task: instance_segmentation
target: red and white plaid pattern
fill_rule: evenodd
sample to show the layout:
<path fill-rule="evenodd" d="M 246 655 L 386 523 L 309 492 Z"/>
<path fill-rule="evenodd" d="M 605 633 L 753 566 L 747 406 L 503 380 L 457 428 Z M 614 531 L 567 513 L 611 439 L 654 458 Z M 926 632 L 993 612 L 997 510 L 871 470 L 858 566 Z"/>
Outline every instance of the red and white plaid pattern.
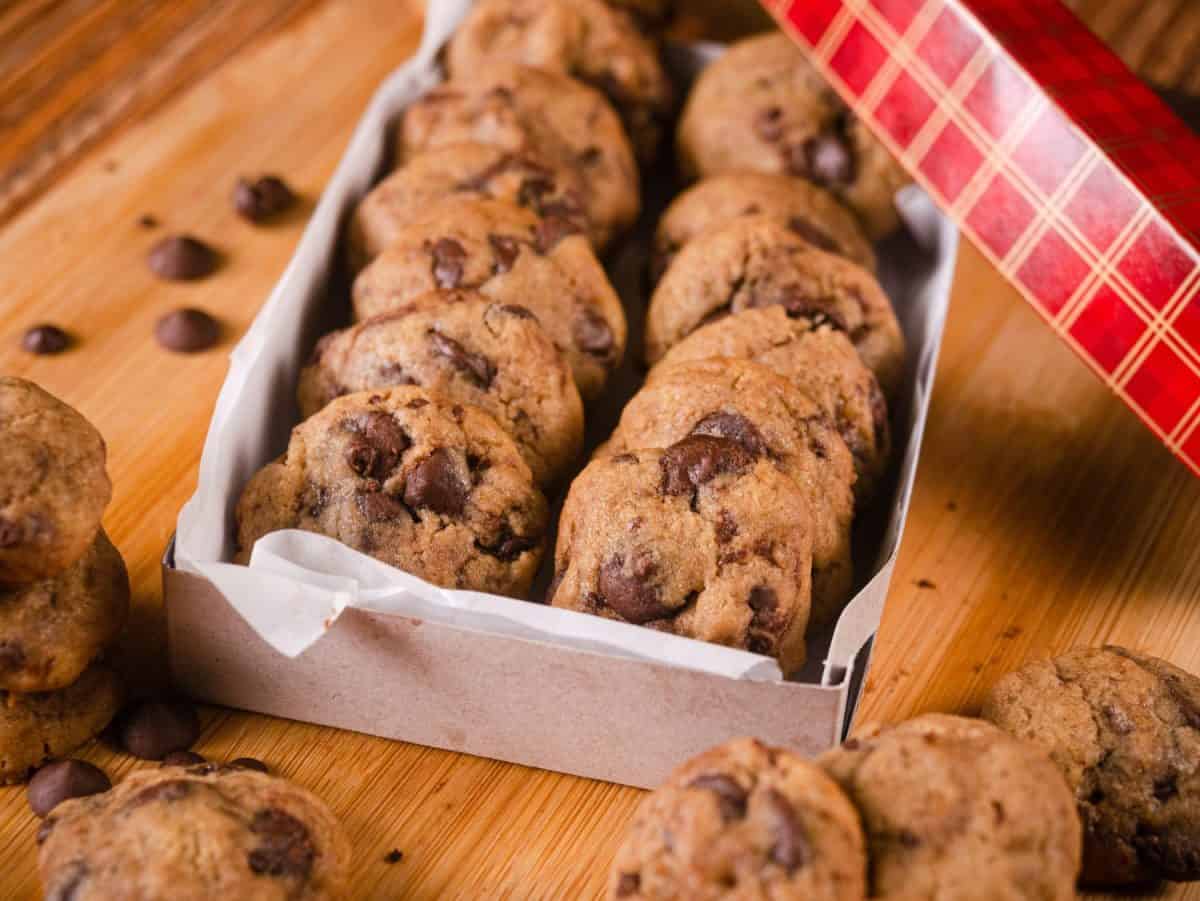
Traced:
<path fill-rule="evenodd" d="M 762 0 L 779 22 L 805 49 L 847 101 L 1051 326 L 1194 472 L 1200 475 L 1200 251 L 1200 140 L 1058 0 Z"/>

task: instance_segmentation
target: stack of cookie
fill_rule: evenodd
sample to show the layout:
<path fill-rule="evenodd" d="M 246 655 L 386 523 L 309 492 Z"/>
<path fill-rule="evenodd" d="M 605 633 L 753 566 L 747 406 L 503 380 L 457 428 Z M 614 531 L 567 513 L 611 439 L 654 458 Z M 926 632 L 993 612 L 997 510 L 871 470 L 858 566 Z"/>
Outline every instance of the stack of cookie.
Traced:
<path fill-rule="evenodd" d="M 99 524 L 112 494 L 105 467 L 106 449 L 101 435 L 79 413 L 34 384 L 16 377 L 0 377 L 0 598 L 0 784 L 21 781 L 46 759 L 64 754 L 96 735 L 114 716 L 121 696 L 116 675 L 97 659 L 123 628 L 128 612 L 130 588 L 124 563 Z"/>
<path fill-rule="evenodd" d="M 245 489 L 237 511 L 239 560 L 246 561 L 256 539 L 275 529 L 298 528 L 322 533 L 442 586 L 527 596 L 543 553 L 548 516 L 544 491 L 568 478 L 583 447 L 584 407 L 600 397 L 625 351 L 625 313 L 597 255 L 637 219 L 640 207 L 638 160 L 654 156 L 671 102 L 671 89 L 654 43 L 642 35 L 629 13 L 596 0 L 486 0 L 475 7 L 446 52 L 449 80 L 409 107 L 394 134 L 397 168 L 363 199 L 348 226 L 347 259 L 355 277 L 351 294 L 355 325 L 322 338 L 299 379 L 299 405 L 307 420 L 295 429 L 286 455 L 257 473 Z"/>
<path fill-rule="evenodd" d="M 651 269 L 657 281 L 646 316 L 645 357 L 653 367 L 642 390 L 627 404 L 615 432 L 571 487 L 560 522 L 551 599 L 560 606 L 774 656 L 788 675 L 805 663 L 805 634 L 833 622 L 854 588 L 850 535 L 857 506 L 873 500 L 890 453 L 888 402 L 899 390 L 905 366 L 905 342 L 895 312 L 875 276 L 871 240 L 897 225 L 892 196 L 903 177 L 883 148 L 861 130 L 785 36 L 776 34 L 744 41 L 702 73 L 687 102 L 677 136 L 681 168 L 703 179 L 675 200 L 658 223 Z M 738 127 L 747 117 L 770 127 Z"/>

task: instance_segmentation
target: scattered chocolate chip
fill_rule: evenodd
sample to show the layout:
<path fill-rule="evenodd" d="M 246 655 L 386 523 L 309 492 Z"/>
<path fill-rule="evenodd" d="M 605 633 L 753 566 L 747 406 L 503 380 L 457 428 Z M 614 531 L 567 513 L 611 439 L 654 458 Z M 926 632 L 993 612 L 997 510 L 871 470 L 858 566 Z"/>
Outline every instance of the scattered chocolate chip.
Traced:
<path fill-rule="evenodd" d="M 388 864 L 395 864 L 400 862 L 403 858 L 403 851 L 394 848 L 384 856 L 384 862 Z"/>
<path fill-rule="evenodd" d="M 154 332 L 156 340 L 163 348 L 174 352 L 189 353 L 201 351 L 210 348 L 218 342 L 220 335 L 220 325 L 212 316 L 202 310 L 191 308 L 181 308 L 165 315 L 157 321 Z"/>
<path fill-rule="evenodd" d="M 311 870 L 316 853 L 307 828 L 302 822 L 284 811 L 274 808 L 267 808 L 256 813 L 249 828 L 259 839 L 260 844 L 248 856 L 248 863 L 252 871 L 259 875 L 282 876 L 307 876 Z"/>
<path fill-rule="evenodd" d="M 550 252 L 562 239 L 580 232 L 579 224 L 568 217 L 556 215 L 546 215 L 540 220 L 535 233 L 535 246 L 538 252 L 544 254 Z"/>
<path fill-rule="evenodd" d="M 159 221 L 156 217 L 151 214 L 142 214 L 137 221 L 138 226 L 145 229 L 152 229 L 158 227 Z"/>
<path fill-rule="evenodd" d="M 711 791 L 716 794 L 722 818 L 726 822 L 744 818 L 746 813 L 748 792 L 730 776 L 722 773 L 707 773 L 699 776 L 688 783 L 687 788 Z"/>
<path fill-rule="evenodd" d="M 773 106 L 763 110 L 755 117 L 754 124 L 755 133 L 763 140 L 772 143 L 779 140 L 783 134 L 783 109 L 777 106 Z"/>
<path fill-rule="evenodd" d="M 826 133 L 807 140 L 802 148 L 807 177 L 820 185 L 829 186 L 849 184 L 855 177 L 855 161 L 851 151 L 842 137 L 833 133 Z"/>
<path fill-rule="evenodd" d="M 586 353 L 602 357 L 606 356 L 612 351 L 615 342 L 611 328 L 603 316 L 590 307 L 583 307 L 574 318 L 571 325 L 572 338 L 578 348 Z"/>
<path fill-rule="evenodd" d="M 723 473 L 738 472 L 753 464 L 753 456 L 741 445 L 729 439 L 704 435 L 690 435 L 664 451 L 660 460 L 662 475 L 661 491 L 666 495 L 690 494 L 697 488 Z"/>
<path fill-rule="evenodd" d="M 519 243 L 513 238 L 508 236 L 489 234 L 488 238 L 489 244 L 495 257 L 494 270 L 498 275 L 510 271 L 520 252 Z"/>
<path fill-rule="evenodd" d="M 172 751 L 165 755 L 162 760 L 162 766 L 182 766 L 186 767 L 207 763 L 206 758 L 196 752 L 188 750 Z"/>
<path fill-rule="evenodd" d="M 483 355 L 466 350 L 461 343 L 431 328 L 426 334 L 434 352 L 443 357 L 456 369 L 465 375 L 479 387 L 487 389 L 496 375 L 495 366 Z"/>
<path fill-rule="evenodd" d="M 415 521 L 416 517 L 412 512 L 402 501 L 391 495 L 380 491 L 360 492 L 356 497 L 358 508 L 368 522 L 374 523 L 392 521 L 407 518 Z"/>
<path fill-rule="evenodd" d="M 920 578 L 914 583 L 918 589 L 927 590 L 932 590 L 937 588 L 936 583 L 931 580 L 924 578 Z"/>
<path fill-rule="evenodd" d="M 51 763 L 38 770 L 30 780 L 27 787 L 27 797 L 29 805 L 35 815 L 43 818 L 56 806 L 67 799 L 86 796 L 108 791 L 111 787 L 111 782 L 105 773 L 93 764 L 78 759 L 68 759 Z"/>
<path fill-rule="evenodd" d="M 804 217 L 792 217 L 788 222 L 788 229 L 809 243 L 821 250 L 833 253 L 841 253 L 841 247 L 828 233 Z"/>
<path fill-rule="evenodd" d="M 244 218 L 252 222 L 258 223 L 277 215 L 291 206 L 295 199 L 295 195 L 287 184 L 278 176 L 264 175 L 252 180 L 239 176 L 233 191 L 233 204 L 237 212 Z"/>
<path fill-rule="evenodd" d="M 702 418 L 691 430 L 691 434 L 724 438 L 734 442 L 755 457 L 767 456 L 768 450 L 766 442 L 758 428 L 747 418 L 740 413 L 725 411 L 715 411 Z"/>
<path fill-rule="evenodd" d="M 432 273 L 438 288 L 451 289 L 459 285 L 463 276 L 466 251 L 462 244 L 452 238 L 441 238 L 428 247 L 432 258 Z"/>
<path fill-rule="evenodd" d="M 0 641 L 0 672 L 12 672 L 18 670 L 24 666 L 27 658 L 24 648 L 20 643 L 14 640 Z"/>
<path fill-rule="evenodd" d="M 672 613 L 671 609 L 663 604 L 660 597 L 661 588 L 653 581 L 658 571 L 657 565 L 649 556 L 635 553 L 628 562 L 623 555 L 615 555 L 606 560 L 599 569 L 597 580 L 597 588 L 604 603 L 629 623 L 641 624 L 666 617 Z"/>
<path fill-rule="evenodd" d="M 627 897 L 636 893 L 640 890 L 640 875 L 637 873 L 621 873 L 616 888 L 616 897 Z"/>
<path fill-rule="evenodd" d="M 184 235 L 172 235 L 163 239 L 152 247 L 147 258 L 150 269 L 161 278 L 174 281 L 199 279 L 212 273 L 216 268 L 218 261 L 217 253 L 207 244 L 193 237 Z"/>
<path fill-rule="evenodd" d="M 268 773 L 269 769 L 266 764 L 256 758 L 248 757 L 240 757 L 231 761 L 227 764 L 228 768 L 250 770 L 262 773 Z"/>
<path fill-rule="evenodd" d="M 404 501 L 410 508 L 427 509 L 444 515 L 456 516 L 462 513 L 469 493 L 469 487 L 461 477 L 452 452 L 445 448 L 438 448 L 414 467 L 407 477 L 404 489 Z"/>
<path fill-rule="evenodd" d="M 116 733 L 121 747 L 137 758 L 151 760 L 161 760 L 169 753 L 188 749 L 198 738 L 200 733 L 200 722 L 195 708 L 188 702 L 180 700 L 145 700 L 136 702 L 120 713 Z"/>
<path fill-rule="evenodd" d="M 69 347 L 71 340 L 67 332 L 52 324 L 40 324 L 27 329 L 21 339 L 21 348 L 27 352 L 37 355 L 50 355 L 60 353 Z"/>
<path fill-rule="evenodd" d="M 774 841 L 769 853 L 770 860 L 783 868 L 790 874 L 806 864 L 811 855 L 811 850 L 801 822 L 794 808 L 780 792 L 772 788 L 767 791 L 764 798 L 765 808 L 769 813 L 771 821 L 770 828 Z"/>

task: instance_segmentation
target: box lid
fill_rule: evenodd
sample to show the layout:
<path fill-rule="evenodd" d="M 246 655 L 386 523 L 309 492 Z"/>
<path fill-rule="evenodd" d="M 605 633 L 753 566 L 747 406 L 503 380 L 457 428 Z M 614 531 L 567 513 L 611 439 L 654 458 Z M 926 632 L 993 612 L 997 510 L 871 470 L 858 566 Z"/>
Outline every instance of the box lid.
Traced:
<path fill-rule="evenodd" d="M 764 6 L 808 53 L 847 102 L 1059 335 L 1194 473 L 1200 474 L 1200 173 L 1200 139 L 1058 0 L 762 0 Z"/>

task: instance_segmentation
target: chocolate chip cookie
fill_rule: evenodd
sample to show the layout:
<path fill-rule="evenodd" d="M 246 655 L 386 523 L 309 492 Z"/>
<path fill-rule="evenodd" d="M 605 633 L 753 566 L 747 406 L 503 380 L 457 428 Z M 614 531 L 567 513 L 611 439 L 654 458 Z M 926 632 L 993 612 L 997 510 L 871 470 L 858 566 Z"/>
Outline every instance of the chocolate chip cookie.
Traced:
<path fill-rule="evenodd" d="M 127 616 L 130 590 L 127 572 L 121 556 L 101 528 L 92 545 L 79 560 L 58 576 L 16 587 L 0 588 L 0 691 L 41 692 L 63 688 L 72 683 L 105 646 L 109 645 L 121 630 Z"/>
<path fill-rule="evenodd" d="M 785 675 L 801 667 L 805 656 L 804 636 L 809 616 L 812 559 L 810 519 L 805 496 L 797 483 L 737 441 L 709 434 L 693 434 L 663 450 L 636 450 L 593 460 L 573 482 L 560 518 L 551 601 L 555 605 L 775 657 Z"/>
<path fill-rule="evenodd" d="M 1055 659 L 1034 661 L 998 681 L 985 701 L 983 715 L 1014 735 L 1045 747 L 1073 790 L 1084 829 L 1083 880 L 1094 884 L 1123 884 L 1157 879 L 1200 880 L 1200 679 L 1161 660 L 1111 646 L 1075 649 Z"/>
<path fill-rule="evenodd" d="M 503 201 L 526 208 L 540 216 L 563 218 L 588 234 L 598 251 L 613 238 L 611 223 L 593 223 L 588 216 L 582 179 L 573 166 L 553 165 L 529 152 L 514 152 L 483 143 L 473 142 L 442 147 L 415 157 L 371 189 L 356 208 L 347 231 L 350 266 L 355 273 L 382 252 L 405 227 L 426 218 L 441 200 L 457 196 L 471 196 Z"/>
<path fill-rule="evenodd" d="M 828 319 L 849 336 L 865 363 L 873 370 L 887 397 L 896 397 L 903 379 L 905 343 L 895 312 L 877 280 L 867 270 L 839 256 L 818 249 L 780 223 L 766 216 L 747 216 L 701 234 L 684 246 L 654 291 L 646 317 L 646 358 L 653 364 L 669 349 L 699 327 L 729 314 L 752 308 L 781 305 L 790 316 Z"/>
<path fill-rule="evenodd" d="M 565 360 L 534 315 L 525 307 L 501 304 L 470 291 L 437 291 L 420 297 L 390 313 L 370 318 L 348 329 L 327 335 L 317 345 L 311 363 L 300 374 L 298 396 L 302 416 L 311 416 L 336 397 L 358 391 L 405 384 L 419 385 L 451 401 L 473 404 L 488 412 L 512 437 L 538 483 L 546 484 L 559 479 L 577 458 L 583 443 L 583 414 L 580 396 Z"/>
<path fill-rule="evenodd" d="M 500 62 L 519 63 L 573 76 L 605 93 L 620 115 L 639 157 L 644 161 L 654 160 L 672 104 L 673 90 L 653 42 L 641 34 L 631 17 L 599 0 L 482 0 L 476 4 L 447 47 L 447 62 L 452 78 L 470 78 Z"/>
<path fill-rule="evenodd" d="M 789 176 L 747 172 L 717 174 L 702 180 L 676 197 L 661 217 L 656 228 L 652 261 L 653 278 L 659 278 L 681 247 L 698 234 L 743 216 L 763 215 L 782 223 L 815 247 L 845 257 L 871 271 L 876 267 L 875 252 L 854 217 L 831 193 L 807 181 Z"/>
<path fill-rule="evenodd" d="M 527 592 L 542 555 L 547 522 L 547 505 L 511 438 L 487 413 L 473 406 L 443 400 L 421 388 L 410 386 L 356 393 L 337 399 L 293 430 L 286 455 L 262 468 L 248 483 L 236 509 L 240 563 L 248 560 L 255 540 L 269 532 L 289 528 L 318 532 L 441 586 L 519 596 Z"/>
<path fill-rule="evenodd" d="M 105 469 L 106 446 L 99 432 L 80 413 L 31 382 L 19 378 L 0 376 L 0 432 L 5 438 L 0 444 L 0 584 L 19 584 L 53 577 L 78 560 L 93 542 L 105 508 L 111 497 L 111 485 Z"/>
<path fill-rule="evenodd" d="M 864 839 L 858 815 L 840 788 L 818 768 L 789 751 L 744 738 L 719 746 L 683 764 L 639 805 L 611 867 L 608 899 L 687 899 L 758 898 L 776 901 L 860 901 L 866 896 Z"/>
<path fill-rule="evenodd" d="M 425 221 L 402 229 L 382 254 L 356 278 L 353 288 L 355 317 L 361 320 L 394 310 L 436 289 L 472 289 L 502 304 L 522 306 L 530 310 L 566 358 L 585 402 L 597 398 L 625 352 L 626 326 L 622 305 L 586 238 L 562 219 L 540 219 L 530 212 L 500 201 L 460 198 L 444 201 Z"/>
<path fill-rule="evenodd" d="M 422 152 L 464 142 L 484 142 L 515 153 L 531 152 L 555 167 L 570 167 L 579 173 L 585 189 L 584 204 L 591 221 L 607 232 L 622 232 L 636 220 L 640 209 L 639 174 L 634 154 L 617 114 L 602 93 L 565 75 L 510 63 L 494 63 L 486 69 L 444 83 L 410 106 L 405 113 L 396 142 L 403 163 Z"/>
<path fill-rule="evenodd" d="M 627 403 L 615 432 L 598 453 L 610 455 L 641 447 L 664 447 L 693 434 L 729 437 L 797 481 L 803 492 L 811 515 L 813 572 L 812 621 L 821 625 L 832 620 L 848 598 L 853 585 L 850 533 L 854 512 L 854 462 L 849 450 L 823 411 L 791 383 L 755 362 L 726 358 L 711 358 L 655 368 L 643 389 Z"/>
<path fill-rule="evenodd" d="M 257 771 L 203 765 L 135 771 L 108 792 L 64 801 L 49 814 L 39 832 L 39 871 L 48 900 L 95 901 L 118 898 L 229 899 L 312 899 L 339 899 L 347 896 L 353 850 L 342 826 L 324 802 L 296 784 Z"/>
<path fill-rule="evenodd" d="M 677 135 L 680 163 L 685 172 L 698 176 L 742 170 L 790 175 L 805 178 L 833 192 L 855 212 L 872 238 L 880 238 L 895 229 L 899 222 L 894 203 L 895 193 L 911 179 L 863 124 L 857 121 L 792 40 L 778 31 L 741 40 L 700 74 L 685 104 Z"/>
<path fill-rule="evenodd" d="M 1035 746 L 1016 740 L 984 721 L 940 714 L 928 714 L 892 727 L 867 726 L 842 746 L 817 759 L 857 806 L 867 836 L 869 898 L 940 901 L 1068 901 L 1075 898 L 1075 884 L 1080 862 L 1080 828 L 1070 791 L 1048 757 Z"/>
<path fill-rule="evenodd" d="M 20 694 L 0 690 L 0 785 L 24 781 L 35 768 L 52 758 L 65 755 L 97 735 L 112 719 L 120 705 L 121 693 L 116 674 L 102 664 L 94 664 L 84 670 L 77 680 L 64 688 L 51 692 Z"/>
<path fill-rule="evenodd" d="M 746 310 L 701 327 L 670 349 L 658 366 L 713 357 L 730 357 L 758 362 L 792 382 L 824 411 L 853 454 L 856 472 L 855 493 L 860 505 L 870 501 L 887 464 L 891 444 L 887 403 L 875 377 L 834 321 L 821 316 L 792 318 L 782 306 Z"/>

